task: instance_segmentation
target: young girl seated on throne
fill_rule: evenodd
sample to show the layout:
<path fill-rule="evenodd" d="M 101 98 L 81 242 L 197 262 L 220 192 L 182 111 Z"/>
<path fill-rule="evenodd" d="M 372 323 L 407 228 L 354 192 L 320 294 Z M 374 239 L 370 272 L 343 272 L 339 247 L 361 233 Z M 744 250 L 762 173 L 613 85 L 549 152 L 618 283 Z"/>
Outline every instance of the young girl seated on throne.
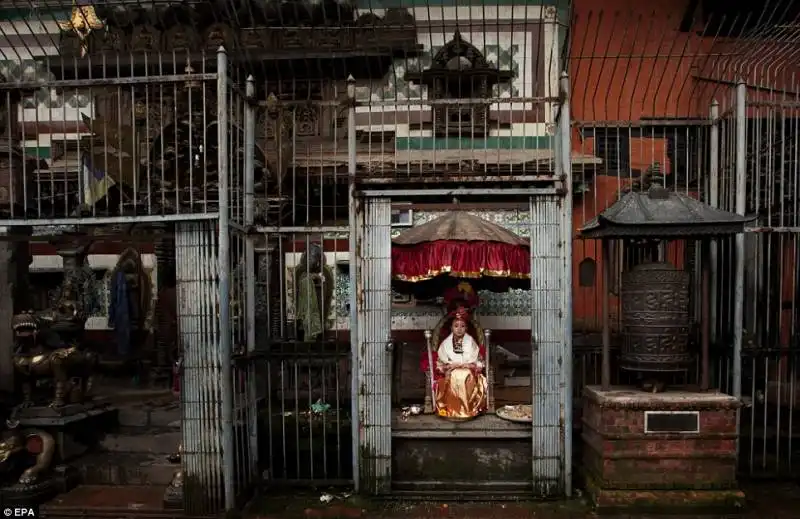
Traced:
<path fill-rule="evenodd" d="M 452 313 L 451 332 L 439 345 L 436 362 L 437 380 L 434 386 L 435 392 L 434 396 L 437 412 L 442 417 L 462 419 L 471 419 L 487 409 L 487 379 L 484 373 L 483 348 L 468 332 L 470 318 L 468 308 L 459 305 Z"/>

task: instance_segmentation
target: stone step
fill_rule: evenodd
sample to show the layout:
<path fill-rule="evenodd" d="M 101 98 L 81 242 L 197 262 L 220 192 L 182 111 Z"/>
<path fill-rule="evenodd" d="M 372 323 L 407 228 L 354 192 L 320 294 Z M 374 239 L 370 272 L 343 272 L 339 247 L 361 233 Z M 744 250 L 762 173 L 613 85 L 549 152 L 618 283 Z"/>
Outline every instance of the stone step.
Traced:
<path fill-rule="evenodd" d="M 154 485 L 165 487 L 170 483 L 176 471 L 180 469 L 180 465 L 171 463 L 165 459 L 164 455 L 156 454 L 105 453 L 101 452 L 86 456 L 73 464 L 80 472 L 83 484 L 90 485 Z"/>
<path fill-rule="evenodd" d="M 176 405 L 154 407 L 146 406 L 132 406 L 120 407 L 118 411 L 118 421 L 120 426 L 125 427 L 142 427 L 140 428 L 153 427 L 179 429 L 181 424 L 181 417 L 180 408 Z"/>
<path fill-rule="evenodd" d="M 163 519 L 167 517 L 187 517 L 175 510 L 165 511 L 163 501 L 164 488 L 150 485 L 135 486 L 131 485 L 91 485 L 85 484 L 78 487 L 69 492 L 58 496 L 40 507 L 41 514 L 50 519 L 75 519 L 98 518 L 115 519 L 124 518 L 128 519 L 143 518 Z"/>
<path fill-rule="evenodd" d="M 100 443 L 100 449 L 111 453 L 134 453 L 157 454 L 163 457 L 176 452 L 182 440 L 182 434 L 180 430 L 158 431 L 145 431 L 140 432 L 124 431 L 112 434 L 107 434 Z"/>

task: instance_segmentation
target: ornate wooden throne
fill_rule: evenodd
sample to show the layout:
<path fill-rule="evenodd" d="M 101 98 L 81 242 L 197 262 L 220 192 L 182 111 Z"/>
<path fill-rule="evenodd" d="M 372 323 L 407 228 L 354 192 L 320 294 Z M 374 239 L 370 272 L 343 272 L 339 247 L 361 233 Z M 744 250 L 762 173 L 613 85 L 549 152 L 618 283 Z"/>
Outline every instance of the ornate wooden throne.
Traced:
<path fill-rule="evenodd" d="M 433 402 L 433 387 L 436 382 L 445 375 L 436 369 L 439 345 L 449 335 L 452 321 L 454 316 L 449 313 L 440 318 L 433 330 L 425 330 L 426 349 L 421 360 L 421 369 L 425 376 L 425 386 L 426 390 L 423 413 L 430 414 L 435 412 Z M 476 315 L 471 313 L 467 331 L 475 340 L 478 344 L 480 349 L 480 355 L 485 367 L 485 375 L 487 379 L 487 411 L 491 413 L 495 412 L 494 387 L 494 368 L 490 354 L 491 346 L 491 331 L 482 328 Z"/>

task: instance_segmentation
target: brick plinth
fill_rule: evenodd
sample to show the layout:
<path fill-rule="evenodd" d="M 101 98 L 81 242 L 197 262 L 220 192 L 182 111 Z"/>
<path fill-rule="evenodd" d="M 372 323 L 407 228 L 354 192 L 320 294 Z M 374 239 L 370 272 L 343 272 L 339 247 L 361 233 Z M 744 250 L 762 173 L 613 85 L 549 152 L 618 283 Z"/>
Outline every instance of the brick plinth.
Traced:
<path fill-rule="evenodd" d="M 736 415 L 740 404 L 734 397 L 715 392 L 701 393 L 675 390 L 654 394 L 630 388 L 613 388 L 607 391 L 591 386 L 584 391 L 583 428 L 583 459 L 588 489 L 597 508 L 629 509 L 634 508 L 672 509 L 734 508 L 740 505 L 744 497 L 738 489 L 736 481 Z M 698 411 L 699 432 L 645 432 L 645 416 L 647 411 Z"/>

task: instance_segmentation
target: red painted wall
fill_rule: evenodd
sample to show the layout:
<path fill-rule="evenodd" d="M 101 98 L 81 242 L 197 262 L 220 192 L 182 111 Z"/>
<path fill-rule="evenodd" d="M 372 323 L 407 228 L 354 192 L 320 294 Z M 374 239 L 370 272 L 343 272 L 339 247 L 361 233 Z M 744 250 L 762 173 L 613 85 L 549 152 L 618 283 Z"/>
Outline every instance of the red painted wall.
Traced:
<path fill-rule="evenodd" d="M 584 136 L 581 127 L 617 125 L 623 133 L 638 127 L 644 118 L 707 118 L 712 100 L 718 100 L 723 118 L 733 107 L 735 82 L 740 78 L 747 83 L 748 117 L 798 117 L 798 109 L 780 111 L 758 104 L 762 101 L 800 101 L 800 61 L 796 56 L 796 44 L 784 38 L 731 38 L 699 35 L 706 23 L 699 9 L 695 14 L 692 30 L 685 32 L 678 30 L 690 0 L 655 0 L 648 2 L 629 0 L 574 0 L 569 55 L 573 119 L 576 123 L 573 135 L 573 151 L 591 155 L 595 152 L 594 138 Z M 574 242 L 574 309 L 576 330 L 599 328 L 601 296 L 605 291 L 601 277 L 602 262 L 598 244 L 576 238 Z M 630 171 L 609 170 L 605 165 L 595 169 L 574 165 L 573 175 L 590 183 L 591 191 L 576 198 L 574 218 L 576 235 L 580 226 L 616 200 L 618 190 L 629 181 Z M 644 129 L 645 137 L 630 139 L 630 170 L 641 170 L 657 160 L 668 175 L 673 171 L 667 156 L 666 139 Z M 784 302 L 794 299 L 795 241 L 785 240 L 782 266 Z M 579 283 L 579 264 L 586 259 L 596 261 L 597 268 L 595 286 L 581 287 Z M 784 311 L 782 343 L 789 343 L 791 311 Z M 616 315 L 617 301 L 612 298 L 611 312 Z M 669 256 L 680 257 L 679 250 L 673 249 Z"/>
<path fill-rule="evenodd" d="M 588 155 L 596 154 L 595 138 L 580 129 L 589 126 L 615 126 L 629 141 L 629 167 L 620 170 L 608 165 L 607 157 L 598 157 L 604 162 L 600 167 L 573 166 L 573 174 L 589 185 L 589 192 L 574 197 L 574 232 L 573 297 L 574 327 L 576 331 L 596 331 L 602 328 L 601 308 L 603 295 L 608 291 L 602 281 L 603 262 L 599 242 L 578 238 L 579 227 L 617 200 L 619 192 L 632 181 L 632 171 L 643 171 L 657 161 L 666 175 L 674 173 L 667 155 L 667 143 L 662 130 L 642 129 L 643 136 L 636 135 L 641 119 L 672 117 L 692 118 L 707 116 L 710 98 L 692 77 L 696 61 L 712 49 L 713 39 L 698 37 L 695 32 L 681 33 L 678 29 L 687 2 L 660 0 L 646 3 L 629 0 L 575 0 L 573 4 L 573 24 L 571 30 L 569 70 L 571 81 L 573 119 L 577 124 L 573 134 L 573 151 Z M 580 266 L 585 260 L 596 264 L 594 282 L 591 286 L 580 286 Z M 682 268 L 684 243 L 673 243 L 667 247 L 667 260 Z M 618 298 L 613 296 L 609 302 L 613 325 L 618 312 Z M 606 146 L 613 149 L 617 143 L 612 139 Z"/>

